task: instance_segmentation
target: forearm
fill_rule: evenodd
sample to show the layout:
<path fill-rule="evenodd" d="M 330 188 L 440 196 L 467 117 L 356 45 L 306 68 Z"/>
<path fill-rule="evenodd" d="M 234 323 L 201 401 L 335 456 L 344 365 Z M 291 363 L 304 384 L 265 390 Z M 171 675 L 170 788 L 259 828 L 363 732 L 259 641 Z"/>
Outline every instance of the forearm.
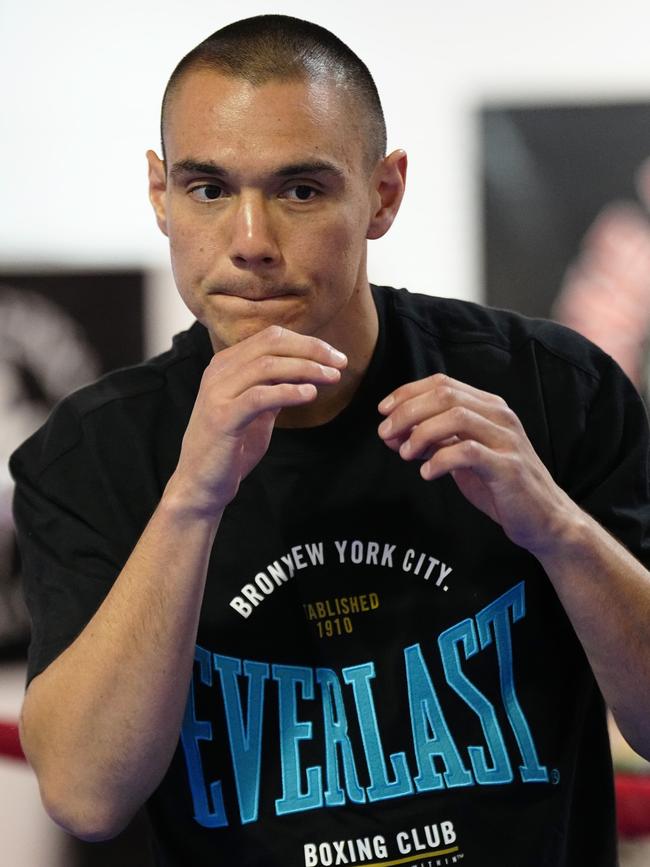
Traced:
<path fill-rule="evenodd" d="M 123 826 L 159 783 L 167 768 L 177 742 L 191 675 L 195 642 L 209 556 L 218 521 L 187 516 L 170 497 L 164 497 L 109 594 L 79 637 L 30 684 L 22 711 L 21 734 L 25 751 L 37 774 L 45 804 L 55 820 L 80 837 L 97 838 L 113 835 Z"/>
<path fill-rule="evenodd" d="M 646 757 L 650 757 L 650 619 L 650 573 L 616 540 L 588 515 L 576 508 L 567 522 L 559 542 L 546 552 L 537 555 L 554 586 L 584 649 L 606 701 L 612 711 L 623 734 L 633 748 Z"/>

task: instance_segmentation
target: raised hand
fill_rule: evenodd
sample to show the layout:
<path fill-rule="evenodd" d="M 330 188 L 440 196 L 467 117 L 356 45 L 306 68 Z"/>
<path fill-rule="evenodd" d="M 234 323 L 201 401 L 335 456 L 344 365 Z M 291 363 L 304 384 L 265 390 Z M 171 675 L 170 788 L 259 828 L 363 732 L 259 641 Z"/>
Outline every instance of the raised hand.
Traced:
<path fill-rule="evenodd" d="M 275 419 L 282 408 L 309 403 L 315 399 L 319 385 L 338 383 L 348 359 L 324 341 L 274 325 L 232 346 L 216 353 L 203 375 L 199 391 L 183 441 L 179 462 L 167 490 L 189 510 L 205 517 L 216 516 L 235 496 L 241 482 L 264 455 L 269 445 Z"/>
<path fill-rule="evenodd" d="M 405 460 L 424 460 L 420 472 L 423 479 L 434 480 L 449 472 L 463 495 L 476 507 L 500 524 L 512 541 L 538 555 L 552 547 L 556 531 L 578 507 L 554 481 L 531 444 L 518 417 L 501 397 L 478 389 L 443 374 L 436 375 L 401 386 L 379 404 L 378 410 L 387 416 L 377 431 L 386 444 Z"/>

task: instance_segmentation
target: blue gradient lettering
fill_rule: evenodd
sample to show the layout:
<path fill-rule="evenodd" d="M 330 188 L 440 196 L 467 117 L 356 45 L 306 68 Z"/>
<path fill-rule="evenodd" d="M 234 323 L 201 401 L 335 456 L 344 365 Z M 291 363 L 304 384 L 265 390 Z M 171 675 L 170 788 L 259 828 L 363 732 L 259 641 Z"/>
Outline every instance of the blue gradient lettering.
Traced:
<path fill-rule="evenodd" d="M 519 768 L 522 780 L 526 782 L 548 782 L 548 769 L 540 764 L 529 726 L 516 694 L 514 683 L 512 648 L 510 625 L 510 611 L 513 624 L 525 616 L 525 606 L 524 583 L 520 582 L 489 605 L 476 615 L 479 638 L 482 649 L 491 644 L 493 633 L 496 644 L 500 676 L 500 683 L 502 698 L 509 721 L 516 739 L 523 763 Z"/>
<path fill-rule="evenodd" d="M 478 652 L 479 645 L 473 620 L 466 619 L 439 635 L 438 643 L 446 678 L 451 687 L 479 717 L 491 758 L 491 764 L 486 760 L 485 749 L 481 746 L 471 745 L 467 747 L 477 783 L 484 785 L 510 783 L 513 779 L 513 774 L 506 747 L 493 704 L 468 680 L 461 667 L 459 645 L 463 646 L 465 658 L 469 658 Z"/>
<path fill-rule="evenodd" d="M 348 725 L 340 683 L 334 671 L 330 669 L 318 668 L 316 672 L 316 680 L 320 684 L 322 693 L 327 786 L 325 793 L 325 802 L 327 806 L 337 806 L 345 803 L 345 794 L 353 803 L 362 803 L 366 801 L 365 791 L 359 784 L 351 743 L 348 736 Z M 341 757 L 345 782 L 345 792 L 341 786 L 338 759 L 339 748 Z"/>
<path fill-rule="evenodd" d="M 278 682 L 279 694 L 279 715 L 283 797 L 275 801 L 277 815 L 298 812 L 323 806 L 322 774 L 320 766 L 306 768 L 307 790 L 304 794 L 301 790 L 299 747 L 299 740 L 311 740 L 313 724 L 307 721 L 299 721 L 297 717 L 297 702 L 296 687 L 300 685 L 303 698 L 311 701 L 314 697 L 313 668 L 283 665 L 273 665 L 273 678 Z"/>
<path fill-rule="evenodd" d="M 414 749 L 416 754 L 419 773 L 414 782 L 419 792 L 443 788 L 445 783 L 449 787 L 469 786 L 475 784 L 471 773 L 464 767 L 444 716 L 419 644 L 404 649 L 409 702 Z M 436 756 L 441 758 L 446 768 L 443 781 L 442 775 L 435 770 L 433 761 Z M 430 728 L 433 737 L 427 736 Z"/>
<path fill-rule="evenodd" d="M 370 682 L 375 676 L 375 667 L 373 661 L 364 664 L 343 669 L 342 674 L 345 682 L 352 685 L 368 770 L 370 775 L 371 785 L 368 789 L 369 801 L 375 801 L 404 796 L 413 793 L 413 785 L 404 752 L 392 754 L 390 759 L 395 777 L 392 781 L 388 780 L 386 765 L 376 715 Z"/>
<path fill-rule="evenodd" d="M 209 790 L 212 802 L 212 807 L 208 797 L 198 744 L 199 740 L 212 741 L 212 726 L 210 722 L 196 719 L 194 681 L 191 681 L 181 732 L 181 742 L 184 750 L 188 775 L 194 808 L 194 818 L 201 826 L 209 828 L 224 827 L 228 824 L 220 780 L 210 783 Z M 211 653 L 197 645 L 194 658 L 199 664 L 200 682 L 208 687 L 212 686 Z"/>
<path fill-rule="evenodd" d="M 262 746 L 262 731 L 265 683 L 269 676 L 269 666 L 264 663 L 245 660 L 243 664 L 244 673 L 248 680 L 248 693 L 246 723 L 243 717 L 240 694 L 237 681 L 242 669 L 241 660 L 214 654 L 214 667 L 220 676 L 232 761 L 242 825 L 257 820 L 258 814 Z"/>

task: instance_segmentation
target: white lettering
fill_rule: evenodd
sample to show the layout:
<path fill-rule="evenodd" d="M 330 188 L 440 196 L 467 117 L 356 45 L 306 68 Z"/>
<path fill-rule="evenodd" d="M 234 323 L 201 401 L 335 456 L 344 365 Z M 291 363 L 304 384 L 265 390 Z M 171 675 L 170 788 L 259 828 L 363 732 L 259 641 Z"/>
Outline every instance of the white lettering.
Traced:
<path fill-rule="evenodd" d="M 414 846 L 417 851 L 421 851 L 426 848 L 426 844 L 420 841 L 417 829 L 413 828 L 411 831 L 411 835 L 413 840 Z"/>
<path fill-rule="evenodd" d="M 429 565 L 425 574 L 424 575 L 424 580 L 428 580 L 432 571 L 440 562 L 439 560 L 433 557 L 429 557 Z"/>
<path fill-rule="evenodd" d="M 422 553 L 415 568 L 414 573 L 414 574 L 418 575 L 420 571 L 422 565 L 426 557 L 426 554 Z"/>
<path fill-rule="evenodd" d="M 367 552 L 366 559 L 366 563 L 372 565 L 378 565 L 377 559 L 377 555 L 379 551 L 379 544 L 375 542 L 369 542 Z"/>
<path fill-rule="evenodd" d="M 381 567 L 387 566 L 391 568 L 393 567 L 393 562 L 392 558 L 396 545 L 394 544 L 392 545 L 384 544 L 384 549 L 382 554 Z"/>
<path fill-rule="evenodd" d="M 440 836 L 437 824 L 429 826 L 425 826 L 424 831 L 428 846 L 434 848 L 440 845 Z"/>
<path fill-rule="evenodd" d="M 443 821 L 440 826 L 445 844 L 450 844 L 456 841 L 457 836 L 454 829 L 453 823 L 450 821 Z"/>
<path fill-rule="evenodd" d="M 277 560 L 273 564 L 269 564 L 268 571 L 270 575 L 278 586 L 288 581 L 288 577 Z"/>
<path fill-rule="evenodd" d="M 274 591 L 275 587 L 273 583 L 270 579 L 265 573 L 261 572 L 256 575 L 254 580 L 257 585 L 262 591 L 264 593 L 268 595 Z"/>
<path fill-rule="evenodd" d="M 256 607 L 264 599 L 252 584 L 245 584 L 241 589 L 242 594 Z"/>
<path fill-rule="evenodd" d="M 252 611 L 252 607 L 249 603 L 244 601 L 240 596 L 236 596 L 230 601 L 230 606 L 236 610 L 240 614 L 245 618 L 249 616 Z"/>
<path fill-rule="evenodd" d="M 320 859 L 320 863 L 325 867 L 329 867 L 333 863 L 333 859 L 332 852 L 330 844 L 326 843 L 321 843 L 318 849 Z"/>
<path fill-rule="evenodd" d="M 297 545 L 291 549 L 297 569 L 302 569 L 307 567 L 307 563 L 304 562 L 302 550 L 302 545 Z"/>
<path fill-rule="evenodd" d="M 340 542 L 335 540 L 335 545 L 337 549 L 339 556 L 340 563 L 345 563 L 345 552 L 347 545 L 347 540 Z"/>
<path fill-rule="evenodd" d="M 321 542 L 316 544 L 308 544 L 305 546 L 312 565 L 324 565 L 324 554 L 323 543 Z"/>
<path fill-rule="evenodd" d="M 359 864 L 377 858 L 388 858 L 388 849 L 385 838 L 380 834 L 372 838 L 356 838 L 329 842 L 325 841 L 319 844 L 309 843 L 303 845 L 305 867 L 329 867 L 335 865 Z"/>
<path fill-rule="evenodd" d="M 289 577 L 293 577 L 295 570 L 293 562 L 289 555 L 282 555 L 281 559 L 287 566 L 289 570 Z"/>
<path fill-rule="evenodd" d="M 411 851 L 411 846 L 408 840 L 408 834 L 405 832 L 399 832 L 396 837 L 396 840 L 399 851 L 401 854 L 408 855 Z"/>

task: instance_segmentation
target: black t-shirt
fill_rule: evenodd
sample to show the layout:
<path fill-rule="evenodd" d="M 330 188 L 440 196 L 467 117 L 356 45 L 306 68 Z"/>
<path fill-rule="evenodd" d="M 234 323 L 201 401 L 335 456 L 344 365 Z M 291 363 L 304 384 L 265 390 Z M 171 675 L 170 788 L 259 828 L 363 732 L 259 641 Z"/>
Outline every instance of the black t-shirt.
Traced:
<path fill-rule="evenodd" d="M 612 867 L 616 862 L 612 777 L 603 701 L 581 647 L 539 561 L 507 539 L 500 527 L 465 501 L 450 477 L 426 483 L 419 475 L 419 462 L 405 462 L 379 439 L 377 403 L 399 385 L 441 372 L 504 398 L 522 421 L 531 442 L 559 485 L 647 565 L 650 561 L 647 419 L 638 395 L 611 359 L 574 333 L 558 326 L 471 304 L 372 286 L 381 328 L 370 366 L 351 404 L 329 423 L 310 429 L 275 429 L 268 452 L 226 509 L 212 550 L 185 717 L 179 744 L 165 778 L 148 803 L 161 865 L 417 865 L 423 867 L 461 863 L 478 867 Z M 147 523 L 176 464 L 183 435 L 211 349 L 206 329 L 198 324 L 176 337 L 171 351 L 137 367 L 115 372 L 61 402 L 45 426 L 17 451 L 10 464 L 17 482 L 15 508 L 33 628 L 28 677 L 39 673 L 76 637 L 100 604 Z"/>

